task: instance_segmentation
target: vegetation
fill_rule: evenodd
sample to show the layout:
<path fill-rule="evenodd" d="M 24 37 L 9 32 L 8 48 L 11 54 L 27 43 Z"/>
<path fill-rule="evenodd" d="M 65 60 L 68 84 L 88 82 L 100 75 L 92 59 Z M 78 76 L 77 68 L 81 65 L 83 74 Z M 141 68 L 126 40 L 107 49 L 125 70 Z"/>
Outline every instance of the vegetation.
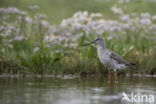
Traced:
<path fill-rule="evenodd" d="M 125 0 L 119 0 L 121 1 L 116 3 L 109 8 L 111 12 L 110 14 L 115 17 L 109 19 L 101 13 L 88 13 L 88 11 L 80 11 L 73 14 L 70 18 L 65 19 L 64 18 L 60 24 L 52 25 L 47 20 L 47 16 L 38 13 L 37 11 L 39 7 L 37 6 L 29 6 L 29 12 L 19 10 L 15 7 L 0 8 L 0 74 L 6 73 L 13 74 L 52 74 L 56 75 L 61 74 L 79 74 L 83 75 L 90 74 L 88 75 L 97 74 L 105 74 L 107 71 L 105 67 L 100 63 L 98 59 L 96 50 L 96 46 L 92 45 L 92 46 L 83 47 L 82 45 L 88 42 L 93 40 L 97 37 L 102 37 L 105 39 L 108 48 L 118 53 L 130 62 L 136 63 L 137 65 L 135 69 L 123 70 L 119 72 L 123 73 L 127 72 L 132 73 L 141 73 L 156 74 L 156 53 L 156 41 L 155 43 L 156 35 L 156 16 L 152 11 L 151 13 L 145 12 L 135 12 L 130 9 L 131 4 L 135 6 L 134 1 Z"/>

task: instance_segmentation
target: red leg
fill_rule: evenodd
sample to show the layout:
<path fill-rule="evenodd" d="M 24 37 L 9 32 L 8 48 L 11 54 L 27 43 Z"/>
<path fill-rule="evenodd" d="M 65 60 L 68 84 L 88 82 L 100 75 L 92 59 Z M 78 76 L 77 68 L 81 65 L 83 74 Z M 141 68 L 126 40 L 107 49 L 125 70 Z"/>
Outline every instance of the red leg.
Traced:
<path fill-rule="evenodd" d="M 118 81 L 117 72 L 115 70 L 115 81 L 117 84 Z"/>
<path fill-rule="evenodd" d="M 109 68 L 108 71 L 109 72 L 108 75 L 108 81 L 110 84 L 111 76 L 111 72 Z"/>

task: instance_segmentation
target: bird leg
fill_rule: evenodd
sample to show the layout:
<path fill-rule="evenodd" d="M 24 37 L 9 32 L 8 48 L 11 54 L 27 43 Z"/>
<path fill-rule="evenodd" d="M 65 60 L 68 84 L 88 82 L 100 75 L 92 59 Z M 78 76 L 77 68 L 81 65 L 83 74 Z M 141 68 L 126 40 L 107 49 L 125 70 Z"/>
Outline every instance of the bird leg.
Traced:
<path fill-rule="evenodd" d="M 115 83 L 119 83 L 118 82 L 117 72 L 115 70 Z"/>
<path fill-rule="evenodd" d="M 110 83 L 111 77 L 111 72 L 109 68 L 108 70 L 108 83 Z"/>

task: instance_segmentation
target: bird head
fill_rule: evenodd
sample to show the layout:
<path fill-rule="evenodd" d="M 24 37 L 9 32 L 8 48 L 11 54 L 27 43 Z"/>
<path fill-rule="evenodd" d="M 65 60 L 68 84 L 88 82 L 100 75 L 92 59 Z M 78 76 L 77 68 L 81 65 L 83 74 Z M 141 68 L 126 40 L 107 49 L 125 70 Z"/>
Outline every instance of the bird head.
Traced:
<path fill-rule="evenodd" d="M 102 45 L 105 44 L 103 39 L 101 38 L 97 38 L 93 41 L 83 45 L 84 46 L 86 46 L 92 44 Z"/>

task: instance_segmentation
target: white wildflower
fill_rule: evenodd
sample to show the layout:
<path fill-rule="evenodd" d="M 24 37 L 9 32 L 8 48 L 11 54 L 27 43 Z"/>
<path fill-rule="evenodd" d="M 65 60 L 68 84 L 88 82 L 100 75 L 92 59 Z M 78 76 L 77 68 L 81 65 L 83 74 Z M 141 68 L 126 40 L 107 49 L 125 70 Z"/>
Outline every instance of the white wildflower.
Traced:
<path fill-rule="evenodd" d="M 2 53 L 6 53 L 6 49 L 4 48 L 2 48 L 1 51 Z"/>
<path fill-rule="evenodd" d="M 91 13 L 90 17 L 93 18 L 98 18 L 96 17 L 101 18 L 103 15 L 100 13 Z"/>
<path fill-rule="evenodd" d="M 4 26 L 0 26 L 0 32 L 1 32 L 6 28 Z"/>
<path fill-rule="evenodd" d="M 24 11 L 21 11 L 20 14 L 25 16 L 26 15 L 28 14 Z"/>
<path fill-rule="evenodd" d="M 149 13 L 142 13 L 140 14 L 142 19 L 143 17 L 144 19 L 147 18 L 147 19 L 151 17 Z"/>
<path fill-rule="evenodd" d="M 151 20 L 149 19 L 141 19 L 140 22 L 142 25 L 150 25 L 151 24 Z"/>
<path fill-rule="evenodd" d="M 152 20 L 156 20 L 156 16 L 155 14 L 152 18 Z"/>
<path fill-rule="evenodd" d="M 43 42 L 52 42 L 53 40 L 51 36 L 47 36 L 47 34 L 44 38 Z"/>
<path fill-rule="evenodd" d="M 45 28 L 49 27 L 49 23 L 47 21 L 43 20 L 42 22 L 41 20 L 41 24 L 45 27 L 47 27 Z"/>
<path fill-rule="evenodd" d="M 39 51 L 41 49 L 39 47 L 35 47 L 33 51 L 35 53 Z"/>
<path fill-rule="evenodd" d="M 130 46 L 129 50 L 131 50 L 135 47 L 133 46 L 134 45 Z"/>
<path fill-rule="evenodd" d="M 29 6 L 28 8 L 34 11 L 35 10 L 39 9 L 39 6 L 37 5 L 32 5 L 34 6 Z"/>
<path fill-rule="evenodd" d="M 9 28 L 8 30 L 5 31 L 4 35 L 7 36 L 11 36 L 12 32 Z"/>
<path fill-rule="evenodd" d="M 131 1 L 129 0 L 119 0 L 119 3 L 129 3 Z"/>
<path fill-rule="evenodd" d="M 9 14 L 12 13 L 10 14 L 20 13 L 19 9 L 18 9 L 15 7 L 10 7 L 4 10 L 4 12 L 8 14 Z"/>
<path fill-rule="evenodd" d="M 128 21 L 129 19 L 129 15 L 124 15 L 120 17 L 120 20 L 124 21 Z"/>
<path fill-rule="evenodd" d="M 23 36 L 15 36 L 14 40 L 21 41 L 25 39 L 25 37 Z"/>
<path fill-rule="evenodd" d="M 26 18 L 25 16 L 25 20 L 27 23 L 31 23 L 32 22 L 32 18 L 31 18 L 27 16 Z"/>
<path fill-rule="evenodd" d="M 122 9 L 115 6 L 114 6 L 110 9 L 116 14 L 123 14 L 123 13 Z"/>
<path fill-rule="evenodd" d="M 156 31 L 156 25 L 152 25 L 152 29 L 155 29 Z"/>
<path fill-rule="evenodd" d="M 113 38 L 113 36 L 108 36 L 107 38 L 108 40 L 112 40 Z"/>
<path fill-rule="evenodd" d="M 43 14 L 38 14 L 37 13 L 36 18 L 45 19 L 47 18 L 47 16 Z"/>

